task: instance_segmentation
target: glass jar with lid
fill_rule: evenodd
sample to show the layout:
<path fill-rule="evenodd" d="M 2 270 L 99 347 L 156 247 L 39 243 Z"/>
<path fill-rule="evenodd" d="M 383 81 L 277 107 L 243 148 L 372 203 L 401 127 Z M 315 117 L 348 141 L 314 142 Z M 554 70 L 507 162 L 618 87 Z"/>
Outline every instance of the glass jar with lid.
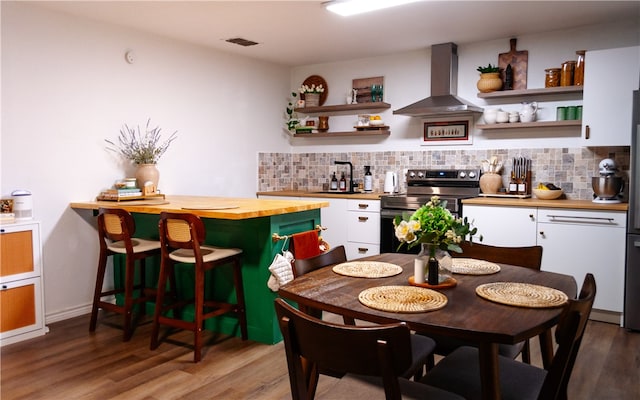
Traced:
<path fill-rule="evenodd" d="M 577 59 L 574 72 L 574 85 L 580 86 L 584 84 L 584 70 L 585 54 L 585 50 L 576 51 Z"/>
<path fill-rule="evenodd" d="M 560 84 L 561 69 L 559 68 L 547 68 L 549 69 L 545 69 L 545 86 L 546 88 L 559 86 Z"/>
<path fill-rule="evenodd" d="M 572 86 L 574 83 L 574 76 L 576 61 L 565 61 L 562 65 L 561 71 L 560 86 Z"/>

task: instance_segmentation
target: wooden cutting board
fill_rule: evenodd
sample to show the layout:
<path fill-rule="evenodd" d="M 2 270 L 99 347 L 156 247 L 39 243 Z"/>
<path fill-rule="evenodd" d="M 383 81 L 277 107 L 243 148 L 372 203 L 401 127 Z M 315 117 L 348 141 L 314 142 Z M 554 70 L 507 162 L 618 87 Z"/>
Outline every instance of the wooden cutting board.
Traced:
<path fill-rule="evenodd" d="M 504 82 L 504 74 L 508 65 L 510 64 L 513 72 L 513 89 L 516 90 L 527 89 L 528 50 L 521 51 L 517 51 L 516 48 L 517 39 L 513 37 L 510 41 L 510 51 L 506 53 L 500 53 L 499 56 L 498 65 L 502 72 L 502 77 Z"/>

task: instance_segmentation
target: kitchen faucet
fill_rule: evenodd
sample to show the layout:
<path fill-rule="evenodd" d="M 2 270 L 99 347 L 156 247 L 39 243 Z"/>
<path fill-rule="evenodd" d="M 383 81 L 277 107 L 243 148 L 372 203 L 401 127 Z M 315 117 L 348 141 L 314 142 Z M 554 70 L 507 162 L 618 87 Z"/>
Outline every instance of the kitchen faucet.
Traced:
<path fill-rule="evenodd" d="M 347 161 L 337 161 L 337 160 L 333 162 L 338 165 L 349 165 L 350 170 L 349 175 L 349 181 L 348 192 L 350 193 L 354 192 L 353 179 L 353 166 L 351 162 Z"/>

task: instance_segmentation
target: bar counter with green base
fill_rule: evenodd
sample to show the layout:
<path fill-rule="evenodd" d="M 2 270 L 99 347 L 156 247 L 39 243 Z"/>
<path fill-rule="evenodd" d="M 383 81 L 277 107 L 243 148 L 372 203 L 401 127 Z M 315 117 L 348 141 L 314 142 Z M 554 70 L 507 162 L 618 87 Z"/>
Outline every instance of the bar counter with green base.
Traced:
<path fill-rule="evenodd" d="M 270 273 L 268 269 L 276 254 L 282 250 L 283 241 L 273 241 L 272 234 L 289 235 L 314 229 L 320 224 L 320 208 L 329 206 L 329 202 L 236 198 L 181 196 L 166 196 L 166 199 L 152 199 L 112 202 L 107 201 L 73 202 L 70 206 L 77 211 L 92 210 L 95 216 L 101 207 L 122 208 L 132 213 L 136 222 L 136 237 L 158 240 L 158 222 L 160 212 L 165 211 L 194 213 L 202 218 L 206 229 L 206 244 L 223 247 L 234 247 L 243 249 L 242 267 L 248 326 L 249 339 L 273 345 L 282 339 L 278 326 L 273 304 L 276 294 L 266 286 Z M 236 301 L 231 267 L 223 266 L 213 270 L 207 279 L 208 293 L 218 300 Z M 217 317 L 206 321 L 205 328 L 214 331 L 239 336 L 239 325 L 234 315 Z M 189 265 L 178 265 L 176 269 L 179 290 L 184 297 L 193 293 L 192 273 L 188 269 Z M 192 318 L 193 312 L 186 309 L 183 318 Z M 113 278 L 116 282 L 120 279 L 117 272 Z M 122 260 L 117 260 L 115 265 L 122 264 Z M 147 308 L 154 309 L 150 303 Z M 156 263 L 159 268 L 159 257 Z"/>

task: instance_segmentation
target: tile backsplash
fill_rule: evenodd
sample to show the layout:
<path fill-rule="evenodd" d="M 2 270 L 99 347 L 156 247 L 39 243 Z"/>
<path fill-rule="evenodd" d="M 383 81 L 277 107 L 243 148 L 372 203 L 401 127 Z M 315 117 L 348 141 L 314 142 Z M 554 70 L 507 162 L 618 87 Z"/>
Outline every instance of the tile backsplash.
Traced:
<path fill-rule="evenodd" d="M 322 191 L 322 183 L 328 183 L 334 171 L 339 178 L 343 171 L 348 178 L 348 165 L 334 165 L 335 160 L 350 161 L 353 165 L 355 182 L 362 182 L 364 175 L 364 165 L 370 165 L 373 176 L 373 188 L 376 193 L 383 190 L 384 176 L 386 171 L 396 171 L 400 177 L 404 170 L 414 168 L 449 169 L 481 169 L 481 161 L 496 156 L 504 165 L 502 174 L 504 187 L 508 182 L 514 156 L 532 159 L 532 183 L 551 182 L 562 188 L 569 199 L 591 200 L 593 196 L 591 185 L 591 177 L 598 175 L 598 163 L 605 158 L 613 158 L 627 181 L 630 159 L 630 147 L 596 147 L 594 148 L 553 148 L 531 149 L 416 151 L 353 152 L 337 153 L 259 153 L 258 162 L 258 191 L 295 190 Z"/>

